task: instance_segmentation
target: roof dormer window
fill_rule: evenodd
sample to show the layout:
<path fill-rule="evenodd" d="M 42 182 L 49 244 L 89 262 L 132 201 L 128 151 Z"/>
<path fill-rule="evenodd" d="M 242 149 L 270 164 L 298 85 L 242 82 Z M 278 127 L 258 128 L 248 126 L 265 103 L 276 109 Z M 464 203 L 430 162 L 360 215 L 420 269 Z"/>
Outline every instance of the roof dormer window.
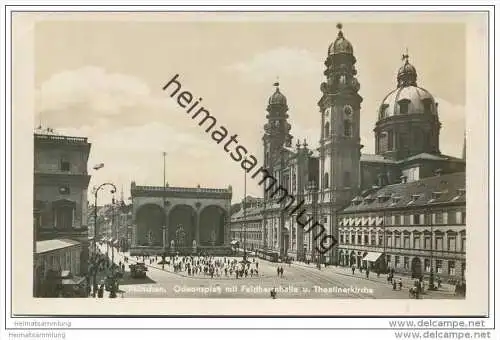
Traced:
<path fill-rule="evenodd" d="M 428 203 L 432 203 L 435 202 L 435 201 L 440 199 L 442 195 L 442 192 L 432 192 L 431 194 L 431 198 Z"/>
<path fill-rule="evenodd" d="M 403 100 L 398 101 L 399 109 L 399 113 L 402 114 L 408 114 L 409 110 L 409 106 L 410 100 L 406 99 L 401 99 Z"/>
<path fill-rule="evenodd" d="M 424 110 L 424 114 L 431 114 L 432 112 L 432 106 L 433 104 L 432 99 L 428 98 L 427 98 L 423 100 Z"/>
<path fill-rule="evenodd" d="M 371 195 L 370 195 L 364 198 L 364 200 L 365 202 L 369 204 L 375 201 L 375 198 Z"/>
<path fill-rule="evenodd" d="M 462 188 L 457 190 L 457 195 L 451 200 L 454 201 L 461 199 L 465 194 L 466 192 L 467 191 L 463 188 Z"/>
<path fill-rule="evenodd" d="M 432 192 L 431 197 L 434 200 L 440 199 L 440 198 L 442 194 L 442 192 Z"/>
<path fill-rule="evenodd" d="M 407 204 L 409 205 L 413 204 L 420 198 L 420 194 L 412 194 L 411 197 L 411 201 Z"/>
<path fill-rule="evenodd" d="M 362 203 L 363 201 L 362 197 L 358 196 L 355 196 L 357 197 L 353 198 L 351 202 L 354 204 L 352 205 L 358 205 Z"/>
<path fill-rule="evenodd" d="M 395 204 L 399 202 L 400 201 L 400 197 L 396 196 L 394 196 L 394 198 L 393 196 L 391 200 L 393 205 L 394 204 Z"/>
<path fill-rule="evenodd" d="M 389 104 L 382 104 L 380 108 L 379 115 L 379 119 L 383 119 L 387 117 L 387 110 L 389 106 Z"/>
<path fill-rule="evenodd" d="M 382 203 L 387 201 L 387 200 L 391 198 L 391 196 L 386 193 L 383 193 L 377 197 L 378 203 Z"/>

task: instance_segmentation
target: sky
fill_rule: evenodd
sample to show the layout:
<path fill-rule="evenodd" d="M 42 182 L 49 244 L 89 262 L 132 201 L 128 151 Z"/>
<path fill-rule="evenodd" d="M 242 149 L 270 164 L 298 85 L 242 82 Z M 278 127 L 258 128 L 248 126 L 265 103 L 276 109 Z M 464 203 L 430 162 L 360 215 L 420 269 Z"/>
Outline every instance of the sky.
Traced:
<path fill-rule="evenodd" d="M 105 181 L 111 181 L 124 190 L 125 199 L 130 196 L 130 182 L 135 181 L 137 185 L 163 185 L 163 152 L 166 152 L 166 178 L 170 186 L 233 188 L 233 204 L 243 197 L 244 174 L 239 165 L 197 125 L 189 117 L 177 103 L 162 91 L 162 87 L 177 73 L 183 89 L 203 99 L 204 107 L 240 141 L 260 161 L 262 157 L 262 137 L 268 97 L 274 92 L 273 83 L 279 78 L 281 92 L 287 96 L 292 135 L 302 140 L 306 138 L 310 147 L 319 145 L 320 115 L 317 105 L 328 46 L 337 36 L 337 19 L 333 13 L 331 20 L 292 22 L 263 20 L 171 21 L 173 14 L 160 14 L 155 21 L 58 20 L 38 22 L 35 27 L 35 122 L 65 135 L 86 136 L 92 144 L 88 165 L 91 181 L 88 189 Z M 378 108 L 385 95 L 396 87 L 396 72 L 402 64 L 401 56 L 408 49 L 409 59 L 418 71 L 418 85 L 428 90 L 438 101 L 441 123 L 441 153 L 461 157 L 465 125 L 465 64 L 466 48 L 465 25 L 458 23 L 410 23 L 344 22 L 343 34 L 353 45 L 363 101 L 361 111 L 361 140 L 364 153 L 374 153 L 374 138 L 373 134 Z M 247 191 L 248 195 L 263 196 L 256 180 L 248 179 Z M 104 167 L 95 172 L 91 167 L 104 162 Z"/>

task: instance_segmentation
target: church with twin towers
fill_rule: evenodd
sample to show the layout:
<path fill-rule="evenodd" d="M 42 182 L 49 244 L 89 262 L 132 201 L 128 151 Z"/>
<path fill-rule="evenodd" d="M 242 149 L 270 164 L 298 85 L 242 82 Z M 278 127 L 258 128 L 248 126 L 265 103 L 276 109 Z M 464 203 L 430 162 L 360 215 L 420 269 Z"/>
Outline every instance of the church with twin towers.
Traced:
<path fill-rule="evenodd" d="M 381 227 L 391 225 L 391 218 L 397 215 L 399 222 L 391 226 L 404 229 L 403 216 L 425 215 L 419 225 L 428 225 L 426 215 L 440 203 L 456 198 L 457 192 L 465 190 L 465 145 L 462 159 L 440 153 L 440 132 L 439 107 L 433 96 L 417 82 L 417 71 L 405 53 L 395 81 L 396 86 L 380 99 L 377 121 L 374 127 L 375 154 L 363 153 L 360 135 L 363 99 L 357 76 L 354 48 L 339 24 L 337 38 L 329 45 L 325 61 L 324 80 L 320 85 L 321 93 L 318 103 L 319 145 L 310 145 L 292 137 L 293 129 L 289 121 L 288 103 L 294 100 L 285 96 L 277 82 L 274 93 L 269 97 L 263 135 L 264 167 L 298 202 L 304 200 L 307 213 L 302 219 L 313 217 L 323 224 L 328 234 L 335 236 L 339 243 L 321 257 L 315 250 L 314 234 L 306 232 L 279 202 L 280 197 L 272 197 L 272 190 L 263 193 L 263 199 L 257 204 L 247 204 L 246 214 L 258 219 L 258 226 L 247 240 L 256 249 L 261 249 L 300 261 L 315 261 L 321 258 L 321 262 L 360 267 L 369 253 L 380 253 L 376 259 L 364 264 L 370 266 L 376 265 L 391 266 L 390 253 L 396 251 L 395 243 L 388 244 L 387 231 L 382 232 Z M 238 221 L 242 222 L 242 212 L 233 215 L 233 238 L 238 239 L 242 236 L 237 231 Z M 415 226 L 417 220 L 408 218 L 408 226 Z M 440 196 L 435 193 L 447 193 Z"/>

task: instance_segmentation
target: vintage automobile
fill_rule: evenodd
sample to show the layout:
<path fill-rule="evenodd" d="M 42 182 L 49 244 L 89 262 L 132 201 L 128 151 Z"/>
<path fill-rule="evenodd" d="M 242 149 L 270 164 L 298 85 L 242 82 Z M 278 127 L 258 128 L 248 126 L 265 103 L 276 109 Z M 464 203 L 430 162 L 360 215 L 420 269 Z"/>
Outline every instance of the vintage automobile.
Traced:
<path fill-rule="evenodd" d="M 148 269 L 144 263 L 138 262 L 139 263 L 129 265 L 131 276 L 133 278 L 144 278 L 146 277 L 146 273 L 148 270 Z"/>

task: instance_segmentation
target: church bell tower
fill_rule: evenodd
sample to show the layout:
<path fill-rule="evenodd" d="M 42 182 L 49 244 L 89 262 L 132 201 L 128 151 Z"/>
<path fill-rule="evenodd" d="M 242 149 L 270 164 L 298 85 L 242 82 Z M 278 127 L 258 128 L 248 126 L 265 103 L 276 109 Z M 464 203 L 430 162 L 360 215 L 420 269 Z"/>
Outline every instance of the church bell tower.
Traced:
<path fill-rule="evenodd" d="M 336 39 L 329 47 L 325 63 L 326 69 L 324 73 L 326 81 L 321 84 L 322 97 L 318 103 L 321 115 L 321 132 L 319 152 L 320 156 L 319 196 L 321 220 L 331 235 L 337 235 L 336 228 L 336 211 L 340 209 L 356 195 L 359 189 L 360 163 L 361 150 L 360 137 L 360 105 L 363 99 L 358 93 L 360 86 L 356 76 L 357 72 L 355 67 L 356 59 L 353 53 L 353 45 L 344 37 L 341 24 L 337 24 L 338 34 Z M 336 254 L 332 253 L 329 257 L 334 261 Z"/>

